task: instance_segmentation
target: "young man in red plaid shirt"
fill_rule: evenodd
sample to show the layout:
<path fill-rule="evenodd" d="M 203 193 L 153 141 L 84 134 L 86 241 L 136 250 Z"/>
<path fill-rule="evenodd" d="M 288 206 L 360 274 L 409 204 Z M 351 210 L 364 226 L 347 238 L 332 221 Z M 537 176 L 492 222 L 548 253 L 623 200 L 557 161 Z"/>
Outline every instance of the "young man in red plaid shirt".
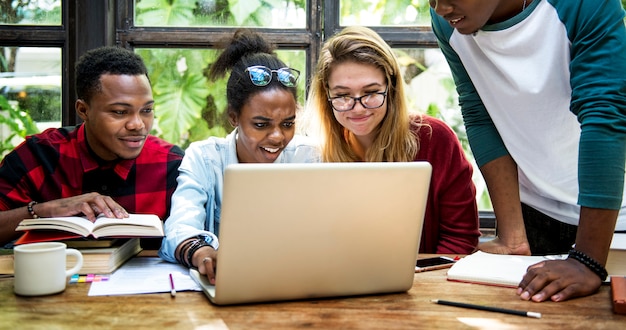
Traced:
<path fill-rule="evenodd" d="M 176 179 L 183 152 L 180 148 L 150 135 L 154 117 L 154 102 L 147 70 L 141 58 L 133 52 L 118 47 L 103 47 L 86 52 L 76 63 L 76 82 L 77 98 L 75 109 L 83 123 L 75 127 L 53 128 L 29 137 L 4 158 L 0 164 L 0 245 L 9 243 L 20 236 L 14 229 L 21 220 L 27 218 L 84 215 L 91 220 L 101 213 L 109 217 L 125 218 L 128 213 L 144 213 L 155 214 L 164 220 L 169 212 L 171 196 L 176 187 Z"/>

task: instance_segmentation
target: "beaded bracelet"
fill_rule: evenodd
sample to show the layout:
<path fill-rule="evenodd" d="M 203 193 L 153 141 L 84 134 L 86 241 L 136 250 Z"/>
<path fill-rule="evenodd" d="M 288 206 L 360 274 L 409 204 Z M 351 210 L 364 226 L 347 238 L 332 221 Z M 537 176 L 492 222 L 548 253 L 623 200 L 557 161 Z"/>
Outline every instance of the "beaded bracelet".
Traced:
<path fill-rule="evenodd" d="M 194 240 L 192 245 L 188 248 L 186 262 L 189 266 L 188 265 L 189 268 L 193 266 L 192 258 L 194 253 L 201 248 L 205 246 L 210 246 L 209 244 L 202 239 L 198 238 Z"/>
<path fill-rule="evenodd" d="M 194 243 L 194 240 L 186 240 L 180 248 L 176 257 L 179 263 L 180 263 L 186 267 L 188 268 L 192 267 L 186 262 L 185 255 L 190 246 Z"/>
<path fill-rule="evenodd" d="M 38 219 L 39 217 L 35 212 L 33 208 L 34 205 L 38 203 L 36 201 L 32 201 L 27 204 L 27 209 L 29 213 L 33 219 Z"/>
<path fill-rule="evenodd" d="M 574 249 L 573 249 L 568 252 L 568 257 L 578 261 L 594 272 L 596 275 L 600 277 L 601 281 L 603 281 L 607 278 L 608 274 L 607 270 L 598 262 L 594 259 L 582 252 Z"/>

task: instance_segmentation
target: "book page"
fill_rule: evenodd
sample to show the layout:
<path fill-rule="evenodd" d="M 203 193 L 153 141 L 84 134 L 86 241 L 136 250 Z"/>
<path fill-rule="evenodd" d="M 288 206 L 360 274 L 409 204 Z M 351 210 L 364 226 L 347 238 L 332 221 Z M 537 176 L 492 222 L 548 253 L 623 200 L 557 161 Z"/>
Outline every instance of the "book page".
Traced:
<path fill-rule="evenodd" d="M 113 218 L 99 217 L 94 224 L 94 227 L 92 233 L 94 237 L 121 236 L 164 237 L 162 223 L 158 216 L 149 214 L 130 214 L 128 218 Z"/>
<path fill-rule="evenodd" d="M 91 232 L 95 224 L 84 217 L 73 216 L 75 217 L 62 217 L 48 218 L 28 219 L 22 220 L 16 229 L 18 231 L 39 230 L 43 229 L 52 230 L 58 230 L 75 233 L 82 236 L 88 236 Z"/>
<path fill-rule="evenodd" d="M 137 257 L 131 259 L 127 262 L 110 276 L 108 281 L 96 282 L 92 282 L 88 295 L 91 296 L 143 294 L 169 292 L 171 290 L 169 278 L 169 274 L 172 274 L 176 291 L 202 291 L 198 285 L 188 274 L 188 269 L 180 264 L 170 263 L 156 257 Z"/>
<path fill-rule="evenodd" d="M 67 235 L 70 233 L 84 237 L 92 236 L 97 239 L 103 237 L 164 237 L 163 225 L 159 217 L 152 214 L 130 214 L 128 218 L 108 218 L 102 215 L 98 216 L 94 224 L 85 217 L 76 216 L 70 217 L 41 218 L 35 219 L 26 219 L 21 222 L 15 230 L 27 232 L 15 244 L 21 244 L 40 241 L 62 240 L 76 238 L 72 235 Z"/>

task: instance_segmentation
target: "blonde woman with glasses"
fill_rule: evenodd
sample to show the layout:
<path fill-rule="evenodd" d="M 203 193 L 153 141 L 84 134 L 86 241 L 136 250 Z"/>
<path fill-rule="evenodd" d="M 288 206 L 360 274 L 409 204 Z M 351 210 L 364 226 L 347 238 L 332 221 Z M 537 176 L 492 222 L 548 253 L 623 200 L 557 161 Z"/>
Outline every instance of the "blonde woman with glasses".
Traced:
<path fill-rule="evenodd" d="M 158 254 L 165 260 L 197 268 L 200 273 L 206 275 L 211 283 L 215 283 L 215 269 L 217 262 L 218 241 L 224 169 L 231 163 L 263 163 L 316 162 L 320 160 L 317 146 L 304 137 L 295 134 L 298 70 L 291 68 L 277 58 L 272 47 L 257 34 L 249 30 L 239 30 L 210 69 L 210 78 L 222 78 L 230 69 L 230 74 L 227 84 L 227 115 L 230 123 L 235 129 L 225 138 L 211 137 L 204 141 L 192 143 L 185 153 L 180 169 L 177 188 L 173 194 L 171 214 L 165 224 L 165 238 Z"/>
<path fill-rule="evenodd" d="M 317 129 L 322 143 L 322 162 L 398 162 L 427 161 L 431 163 L 433 171 L 420 249 L 422 253 L 452 253 L 465 254 L 473 252 L 477 245 L 480 234 L 475 197 L 476 191 L 471 179 L 473 170 L 464 153 L 454 132 L 442 121 L 425 115 L 409 114 L 405 97 L 402 77 L 397 60 L 389 47 L 380 36 L 370 29 L 356 26 L 347 28 L 328 40 L 323 46 L 312 82 L 306 110 L 311 117 L 308 129 L 311 134 L 316 134 L 311 128 Z M 394 219 L 380 219 L 392 225 Z"/>

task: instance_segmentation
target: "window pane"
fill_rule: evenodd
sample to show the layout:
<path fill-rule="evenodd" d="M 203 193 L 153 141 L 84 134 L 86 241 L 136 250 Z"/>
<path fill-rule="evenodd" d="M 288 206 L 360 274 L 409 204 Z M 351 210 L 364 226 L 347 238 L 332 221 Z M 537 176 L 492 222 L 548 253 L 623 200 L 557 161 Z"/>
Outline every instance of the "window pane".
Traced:
<path fill-rule="evenodd" d="M 203 50 L 193 49 L 144 49 L 135 49 L 144 60 L 148 68 L 155 101 L 155 114 L 156 118 L 152 133 L 185 149 L 191 142 L 205 139 L 211 136 L 224 136 L 232 130 L 232 126 L 228 123 L 226 115 L 226 84 L 228 76 L 216 81 L 209 81 L 206 77 L 209 65 L 215 61 L 219 51 L 212 49 Z M 303 104 L 304 99 L 305 55 L 305 51 L 278 50 L 277 54 L 288 65 L 302 72 L 298 83 L 299 103 Z"/>
<path fill-rule="evenodd" d="M 24 136 L 36 133 L 50 127 L 58 127 L 61 123 L 61 48 L 9 47 L 0 47 L 0 156 L 9 151 L 23 140 Z"/>
<path fill-rule="evenodd" d="M 135 0 L 135 25 L 140 26 L 180 26 L 187 27 L 191 26 L 202 27 L 255 27 L 278 28 L 305 28 L 307 16 L 305 12 L 306 0 L 277 0 L 273 1 L 249 0 L 177 0 L 170 1 L 155 0 Z"/>
<path fill-rule="evenodd" d="M 0 24 L 15 25 L 61 25 L 62 22 L 61 17 L 62 0 L 0 0 Z"/>
<path fill-rule="evenodd" d="M 395 48 L 394 51 L 402 67 L 404 80 L 407 85 L 408 102 L 411 110 L 426 114 L 441 119 L 451 127 L 458 137 L 469 159 L 474 166 L 474 175 L 473 180 L 477 189 L 477 202 L 480 210 L 492 210 L 491 203 L 486 189 L 486 185 L 474 160 L 469 145 L 458 102 L 458 94 L 448 65 L 441 51 L 437 48 L 421 48 L 401 49 Z"/>
<path fill-rule="evenodd" d="M 342 0 L 340 3 L 340 26 L 356 25 L 379 26 L 390 26 L 407 25 L 430 26 L 429 0 Z"/>

